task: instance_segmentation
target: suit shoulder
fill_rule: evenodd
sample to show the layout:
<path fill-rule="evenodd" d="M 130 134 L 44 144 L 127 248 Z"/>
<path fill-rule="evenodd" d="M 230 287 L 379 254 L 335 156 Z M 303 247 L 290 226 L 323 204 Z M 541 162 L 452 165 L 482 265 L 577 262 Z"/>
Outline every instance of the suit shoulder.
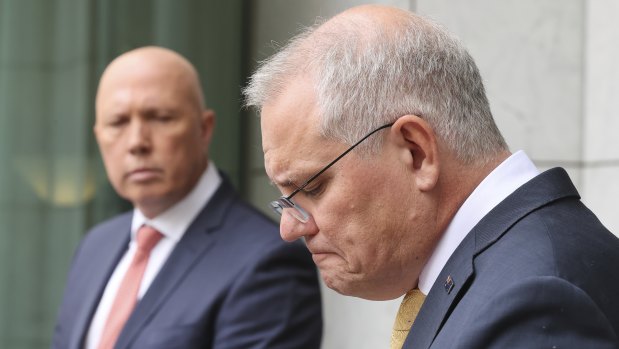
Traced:
<path fill-rule="evenodd" d="M 224 220 L 220 229 L 220 242 L 224 245 L 241 253 L 246 261 L 260 259 L 279 258 L 289 256 L 311 260 L 310 255 L 302 242 L 298 241 L 291 243 L 282 240 L 279 233 L 279 226 L 270 218 L 249 204 L 240 199 L 235 199 L 228 209 L 227 216 Z"/>
<path fill-rule="evenodd" d="M 277 224 L 271 219 L 263 213 L 241 199 L 235 199 L 230 206 L 224 224 L 225 226 L 233 229 L 227 232 L 231 234 L 241 234 L 244 238 L 255 239 L 262 241 L 279 241 L 279 229 Z"/>
<path fill-rule="evenodd" d="M 568 199 L 546 205 L 528 214 L 508 229 L 504 236 L 498 240 L 490 250 L 501 255 L 503 259 L 508 260 L 512 263 L 534 261 L 536 267 L 545 267 L 553 269 L 558 276 L 566 270 L 574 270 L 574 261 L 589 258 L 607 262 L 609 266 L 619 262 L 619 239 L 606 229 L 593 213 L 578 200 Z M 521 247 L 514 251 L 514 246 Z"/>
<path fill-rule="evenodd" d="M 113 235 L 124 235 L 129 231 L 133 212 L 128 210 L 127 212 L 114 216 L 93 226 L 86 234 L 82 241 L 82 245 L 89 243 L 95 245 L 103 239 L 109 239 Z"/>
<path fill-rule="evenodd" d="M 579 200 L 569 199 L 549 204 L 527 215 L 513 226 L 490 248 L 480 254 L 474 261 L 478 282 L 492 280 L 496 288 L 510 287 L 531 278 L 555 278 L 573 286 L 585 294 L 615 323 L 619 323 L 619 307 L 607 297 L 607 294 L 619 294 L 619 271 L 616 267 L 619 263 L 619 239 L 606 229 L 589 209 Z"/>
<path fill-rule="evenodd" d="M 547 249 L 546 253 L 551 254 L 556 264 L 556 270 L 560 277 L 562 273 L 579 269 L 583 273 L 589 273 L 589 269 L 595 264 L 600 263 L 594 268 L 619 264 L 619 239 L 604 227 L 595 215 L 579 200 L 565 200 L 555 204 L 546 206 L 532 213 L 525 222 L 524 229 L 517 229 L 524 238 L 530 238 L 537 242 L 545 241 L 540 246 Z M 534 234 L 537 229 L 537 234 L 543 234 L 543 239 L 535 239 Z M 578 264 L 574 262 L 579 260 L 585 262 Z"/>
<path fill-rule="evenodd" d="M 270 229 L 277 228 L 277 224 L 270 218 L 265 214 L 250 204 L 240 198 L 236 198 L 232 203 L 231 210 L 239 214 L 245 215 L 248 219 L 257 224 L 263 225 Z"/>

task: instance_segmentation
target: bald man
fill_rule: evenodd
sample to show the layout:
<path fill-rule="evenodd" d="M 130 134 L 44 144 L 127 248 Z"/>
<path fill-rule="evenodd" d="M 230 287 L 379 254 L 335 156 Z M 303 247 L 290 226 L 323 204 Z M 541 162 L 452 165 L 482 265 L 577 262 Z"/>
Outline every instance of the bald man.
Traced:
<path fill-rule="evenodd" d="M 277 225 L 238 199 L 230 183 L 207 157 L 215 120 L 214 112 L 206 108 L 197 73 L 188 61 L 175 52 L 160 47 L 143 47 L 118 56 L 106 69 L 101 78 L 96 98 L 96 119 L 94 130 L 109 180 L 119 195 L 132 203 L 135 209 L 97 225 L 87 234 L 75 254 L 51 347 L 60 349 L 155 348 L 318 348 L 321 340 L 322 323 L 320 293 L 315 268 L 302 243 L 284 243 L 279 239 Z"/>
<path fill-rule="evenodd" d="M 476 64 L 460 42 L 435 23 L 407 11 L 379 5 L 368 5 L 350 9 L 317 27 L 310 28 L 261 65 L 245 91 L 247 103 L 260 109 L 265 171 L 283 195 L 269 204 L 281 215 L 280 232 L 284 240 L 304 239 L 326 285 L 343 294 L 373 300 L 393 299 L 405 294 L 392 331 L 392 349 L 464 348 L 619 348 L 619 240 L 584 206 L 566 171 L 558 167 L 541 173 L 523 151 L 511 152 L 495 123 Z"/>

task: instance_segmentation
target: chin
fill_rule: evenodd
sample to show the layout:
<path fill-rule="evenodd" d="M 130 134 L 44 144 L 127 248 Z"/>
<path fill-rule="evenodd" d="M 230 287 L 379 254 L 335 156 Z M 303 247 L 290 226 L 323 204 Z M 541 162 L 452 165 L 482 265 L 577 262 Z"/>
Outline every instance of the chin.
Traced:
<path fill-rule="evenodd" d="M 369 298 L 364 297 L 365 293 L 358 283 L 353 282 L 341 279 L 342 278 L 335 277 L 326 273 L 321 272 L 322 279 L 327 287 L 333 290 L 342 295 L 356 297 L 360 298 L 369 299 Z"/>
<path fill-rule="evenodd" d="M 141 207 L 166 208 L 172 205 L 174 201 L 169 193 L 162 191 L 158 191 L 156 187 L 151 190 L 144 190 L 136 191 L 132 192 L 128 199 L 130 201 L 136 206 Z"/>
<path fill-rule="evenodd" d="M 392 289 L 388 289 L 376 288 L 377 284 L 365 281 L 347 281 L 321 273 L 322 278 L 326 286 L 340 294 L 347 296 L 355 297 L 373 301 L 383 301 L 392 300 L 401 296 L 406 292 L 399 292 Z"/>

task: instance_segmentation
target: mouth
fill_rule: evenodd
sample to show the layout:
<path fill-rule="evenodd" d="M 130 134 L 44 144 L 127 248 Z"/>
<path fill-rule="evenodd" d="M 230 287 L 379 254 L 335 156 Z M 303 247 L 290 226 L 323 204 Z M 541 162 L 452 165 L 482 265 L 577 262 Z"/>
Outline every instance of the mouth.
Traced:
<path fill-rule="evenodd" d="M 332 254 L 330 253 L 312 253 L 312 258 L 315 264 L 319 265 L 322 262 Z"/>
<path fill-rule="evenodd" d="M 144 167 L 142 168 L 135 169 L 127 173 L 125 177 L 130 181 L 135 182 L 148 182 L 156 179 L 160 177 L 162 173 L 162 170 L 157 168 L 150 168 Z"/>
<path fill-rule="evenodd" d="M 327 259 L 338 255 L 330 244 L 324 241 L 320 241 L 316 240 L 316 236 L 305 236 L 305 243 L 307 248 L 311 254 L 314 262 L 317 265 L 324 262 Z"/>
<path fill-rule="evenodd" d="M 336 254 L 327 250 L 323 249 L 308 248 L 312 256 L 312 258 L 315 264 L 318 264 L 333 255 L 335 255 Z"/>

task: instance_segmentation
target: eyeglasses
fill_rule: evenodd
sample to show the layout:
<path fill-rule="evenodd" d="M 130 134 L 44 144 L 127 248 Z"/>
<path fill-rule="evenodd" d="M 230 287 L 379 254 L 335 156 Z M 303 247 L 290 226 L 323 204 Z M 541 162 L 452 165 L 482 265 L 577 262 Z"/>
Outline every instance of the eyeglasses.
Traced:
<path fill-rule="evenodd" d="M 322 169 L 311 177 L 289 195 L 287 196 L 282 196 L 278 199 L 269 203 L 272 209 L 281 216 L 285 210 L 302 223 L 306 223 L 309 219 L 309 213 L 291 199 L 315 179 L 327 170 L 366 139 L 375 133 L 381 130 L 392 126 L 393 122 L 382 126 L 370 132 L 332 161 Z"/>

